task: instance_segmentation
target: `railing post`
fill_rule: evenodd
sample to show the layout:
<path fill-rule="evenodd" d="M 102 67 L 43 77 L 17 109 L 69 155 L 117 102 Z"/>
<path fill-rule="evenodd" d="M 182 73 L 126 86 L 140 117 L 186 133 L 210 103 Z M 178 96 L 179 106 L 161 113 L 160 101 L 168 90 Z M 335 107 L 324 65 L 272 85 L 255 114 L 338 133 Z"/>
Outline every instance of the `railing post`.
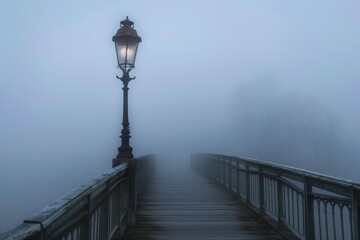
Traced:
<path fill-rule="evenodd" d="M 79 239 L 81 240 L 85 240 L 90 239 L 89 230 L 88 228 L 89 226 L 88 218 L 86 216 L 83 222 L 82 221 Z"/>
<path fill-rule="evenodd" d="M 281 231 L 283 218 L 283 212 L 284 208 L 283 199 L 283 186 L 281 178 L 281 176 L 277 170 L 277 201 L 278 217 L 277 228 L 279 232 Z"/>
<path fill-rule="evenodd" d="M 217 160 L 214 155 L 213 157 L 212 155 L 212 157 L 214 164 L 214 178 L 215 182 L 218 182 L 218 170 L 219 172 L 218 168 L 219 169 L 218 165 Z"/>
<path fill-rule="evenodd" d="M 226 168 L 225 163 L 225 159 L 222 157 L 221 156 L 223 167 L 223 180 L 222 178 L 223 182 L 223 187 L 224 185 L 226 189 L 226 170 L 225 166 Z"/>
<path fill-rule="evenodd" d="M 240 196 L 240 174 L 239 167 L 240 169 L 239 163 L 239 159 L 236 159 L 236 182 L 237 180 L 236 187 L 236 193 L 239 198 Z"/>
<path fill-rule="evenodd" d="M 353 211 L 352 215 L 352 219 L 353 227 L 352 226 L 353 234 L 353 238 L 354 240 L 358 240 L 360 239 L 359 232 L 360 226 L 359 217 L 360 213 L 359 202 L 359 191 L 353 187 L 352 188 L 352 211 Z"/>
<path fill-rule="evenodd" d="M 250 170 L 247 160 L 245 163 L 246 183 L 246 202 L 248 206 L 250 203 L 250 175 L 249 170 Z"/>
<path fill-rule="evenodd" d="M 211 179 L 215 180 L 215 176 L 214 171 L 215 167 L 214 169 L 214 160 L 210 155 L 210 173 Z"/>
<path fill-rule="evenodd" d="M 83 239 L 91 239 L 92 225 L 92 208 L 91 195 L 88 195 L 87 197 L 88 203 L 88 207 L 87 226 L 86 230 L 87 234 L 88 237 Z"/>
<path fill-rule="evenodd" d="M 229 177 L 228 175 L 229 186 L 229 190 L 232 194 L 233 191 L 232 188 L 232 160 L 230 157 L 228 160 L 228 169 Z"/>
<path fill-rule="evenodd" d="M 100 239 L 106 239 L 108 238 L 109 230 L 109 189 L 109 183 L 107 182 L 106 192 L 106 196 L 102 203 L 100 205 L 100 218 L 99 227 Z"/>
<path fill-rule="evenodd" d="M 220 173 L 221 169 L 220 166 L 221 162 L 220 161 L 220 157 L 216 157 L 217 166 L 218 170 L 218 177 L 217 182 L 221 184 L 221 177 L 220 179 L 221 175 L 221 171 Z"/>
<path fill-rule="evenodd" d="M 131 226 L 135 225 L 136 219 L 137 196 L 137 184 L 136 179 L 137 163 L 137 159 L 130 159 L 127 161 L 129 165 L 129 173 L 128 177 L 129 185 L 129 208 L 128 212 L 129 214 L 128 219 L 129 217 L 128 225 Z"/>
<path fill-rule="evenodd" d="M 210 157 L 208 156 L 206 160 L 207 172 L 208 170 L 207 174 L 212 180 L 213 178 L 213 161 L 211 157 L 210 155 Z"/>
<path fill-rule="evenodd" d="M 265 209 L 264 192 L 264 179 L 263 170 L 262 166 L 259 165 L 258 167 L 259 177 L 259 205 L 260 215 L 264 215 L 265 213 Z"/>
<path fill-rule="evenodd" d="M 212 162 L 213 170 L 212 174 L 213 172 L 213 179 L 216 183 L 217 181 L 217 165 L 216 160 L 213 155 L 212 157 L 211 155 Z"/>
<path fill-rule="evenodd" d="M 314 214 L 312 193 L 312 186 L 307 176 L 304 176 L 303 180 L 304 182 L 304 220 L 305 233 L 306 239 L 315 239 L 314 224 Z"/>

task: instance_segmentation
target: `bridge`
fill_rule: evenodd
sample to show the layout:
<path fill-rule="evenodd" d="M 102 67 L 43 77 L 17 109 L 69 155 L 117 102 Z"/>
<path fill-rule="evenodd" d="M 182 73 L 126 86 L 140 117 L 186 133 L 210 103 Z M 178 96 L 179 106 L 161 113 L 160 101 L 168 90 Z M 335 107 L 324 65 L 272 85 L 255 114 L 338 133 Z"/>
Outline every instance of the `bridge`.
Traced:
<path fill-rule="evenodd" d="M 190 157 L 184 156 L 159 156 L 149 155 L 119 162 L 109 171 L 65 195 L 13 229 L 0 235 L 0 240 L 11 239 L 59 239 L 63 240 L 84 239 L 249 239 L 359 239 L 360 194 L 360 183 L 335 178 L 304 170 L 241 157 L 213 154 L 195 154 Z"/>

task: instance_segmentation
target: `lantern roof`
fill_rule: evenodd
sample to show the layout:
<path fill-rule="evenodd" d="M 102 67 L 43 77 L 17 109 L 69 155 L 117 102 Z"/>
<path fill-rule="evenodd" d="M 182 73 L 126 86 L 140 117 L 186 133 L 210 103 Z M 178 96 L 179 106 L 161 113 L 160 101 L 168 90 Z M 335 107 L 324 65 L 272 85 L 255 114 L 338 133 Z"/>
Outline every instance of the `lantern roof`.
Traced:
<path fill-rule="evenodd" d="M 134 23 L 126 17 L 126 19 L 120 22 L 120 28 L 118 29 L 116 34 L 114 35 L 112 40 L 115 42 L 117 42 L 123 39 L 131 38 L 137 41 L 138 43 L 141 42 L 141 37 L 138 36 L 137 31 L 133 28 Z"/>

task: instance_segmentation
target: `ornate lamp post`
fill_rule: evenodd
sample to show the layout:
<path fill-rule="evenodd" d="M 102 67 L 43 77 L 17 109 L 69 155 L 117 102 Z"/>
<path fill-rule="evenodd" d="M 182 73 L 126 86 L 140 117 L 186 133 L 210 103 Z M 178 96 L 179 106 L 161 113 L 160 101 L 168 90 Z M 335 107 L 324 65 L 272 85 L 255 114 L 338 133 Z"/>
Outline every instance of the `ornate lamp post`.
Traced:
<path fill-rule="evenodd" d="M 133 27 L 134 23 L 127 18 L 121 22 L 120 27 L 117 31 L 115 35 L 112 39 L 114 41 L 117 55 L 118 67 L 122 70 L 123 74 L 122 77 L 115 76 L 122 81 L 124 86 L 123 89 L 123 115 L 121 137 L 121 145 L 118 149 L 118 154 L 112 165 L 116 165 L 123 159 L 133 158 L 132 149 L 129 143 L 130 135 L 128 115 L 128 85 L 131 80 L 135 79 L 135 77 L 131 78 L 128 73 L 135 67 L 135 61 L 138 45 L 141 41 L 141 39 L 138 35 L 136 31 Z"/>

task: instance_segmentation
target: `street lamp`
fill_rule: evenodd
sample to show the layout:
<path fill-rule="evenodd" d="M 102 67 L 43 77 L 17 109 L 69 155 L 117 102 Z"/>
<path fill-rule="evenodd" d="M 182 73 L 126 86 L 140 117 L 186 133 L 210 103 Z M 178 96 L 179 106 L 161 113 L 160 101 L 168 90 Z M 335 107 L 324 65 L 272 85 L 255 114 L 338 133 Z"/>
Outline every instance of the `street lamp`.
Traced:
<path fill-rule="evenodd" d="M 123 117 L 122 124 L 123 128 L 121 132 L 121 145 L 118 149 L 118 153 L 113 165 L 116 165 L 123 159 L 133 158 L 132 149 L 129 143 L 130 135 L 128 115 L 128 83 L 136 77 L 130 78 L 129 73 L 135 66 L 135 61 L 138 45 L 141 41 L 141 39 L 138 35 L 136 31 L 133 27 L 134 23 L 127 18 L 125 20 L 121 21 L 120 26 L 115 35 L 112 39 L 115 44 L 118 66 L 122 70 L 123 74 L 122 77 L 115 76 L 122 81 L 124 86 L 123 89 Z"/>

